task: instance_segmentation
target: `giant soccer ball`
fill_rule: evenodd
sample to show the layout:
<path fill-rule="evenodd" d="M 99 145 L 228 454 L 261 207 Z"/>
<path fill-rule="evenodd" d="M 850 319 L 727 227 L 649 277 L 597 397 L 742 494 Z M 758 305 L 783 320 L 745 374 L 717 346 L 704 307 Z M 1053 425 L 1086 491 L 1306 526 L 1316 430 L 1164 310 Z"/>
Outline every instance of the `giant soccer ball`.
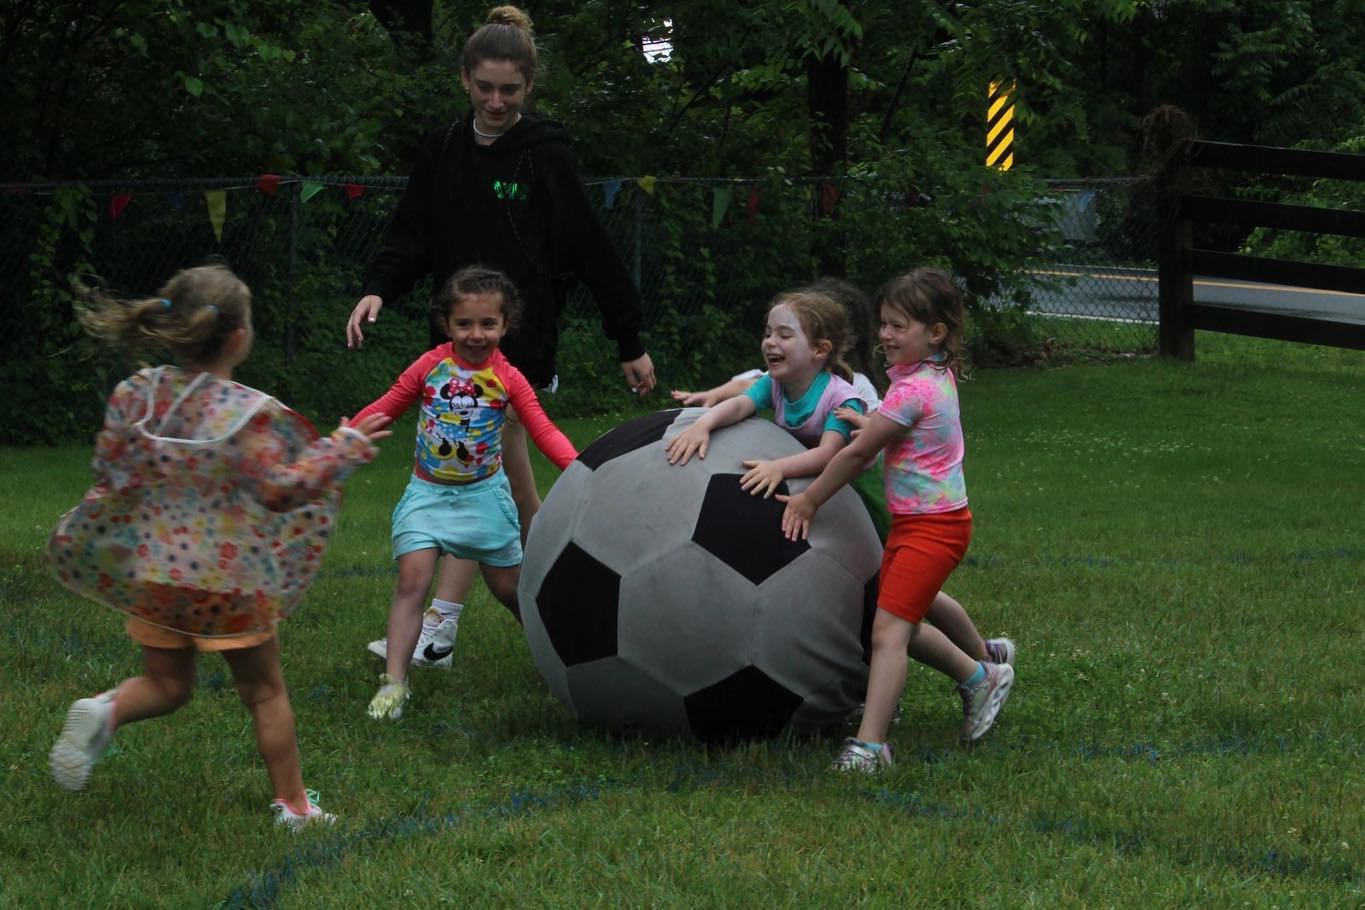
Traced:
<path fill-rule="evenodd" d="M 743 458 L 777 458 L 800 451 L 800 444 L 770 422 L 754 418 L 713 433 L 707 457 L 680 467 L 667 464 L 664 444 L 703 413 L 701 408 L 665 411 L 635 419 L 605 434 L 581 453 L 554 485 L 530 529 L 518 591 L 530 651 L 550 690 L 583 722 L 611 729 L 690 735 L 709 742 L 774 736 L 788 727 L 811 728 L 839 721 L 863 700 L 881 545 L 864 506 L 854 491 L 844 488 L 819 511 L 809 541 L 788 542 L 780 532 L 781 502 L 752 496 L 740 488 Z M 790 483 L 793 493 L 810 483 L 805 479 Z"/>

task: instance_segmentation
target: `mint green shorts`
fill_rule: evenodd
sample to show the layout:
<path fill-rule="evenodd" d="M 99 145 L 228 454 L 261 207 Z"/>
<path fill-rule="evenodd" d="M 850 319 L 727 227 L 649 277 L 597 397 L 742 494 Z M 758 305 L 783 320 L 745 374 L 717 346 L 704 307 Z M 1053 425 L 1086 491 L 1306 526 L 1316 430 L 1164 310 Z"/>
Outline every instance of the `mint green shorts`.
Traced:
<path fill-rule="evenodd" d="M 518 514 L 505 472 L 499 471 L 496 475 L 474 483 L 463 485 L 435 484 L 413 475 L 392 516 L 392 538 L 394 558 L 422 549 L 436 549 L 443 553 L 497 567 L 519 566 L 523 558 Z"/>

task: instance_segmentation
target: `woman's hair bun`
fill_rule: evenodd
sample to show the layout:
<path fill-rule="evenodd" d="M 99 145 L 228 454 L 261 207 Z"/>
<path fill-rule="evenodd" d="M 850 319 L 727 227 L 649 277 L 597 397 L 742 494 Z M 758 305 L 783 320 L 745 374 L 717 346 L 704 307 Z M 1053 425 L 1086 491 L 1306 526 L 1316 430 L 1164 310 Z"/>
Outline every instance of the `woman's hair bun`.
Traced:
<path fill-rule="evenodd" d="M 488 24 L 500 24 L 513 26 L 528 32 L 532 31 L 532 22 L 529 16 L 520 8 L 512 5 L 503 5 L 491 9 L 486 20 Z"/>

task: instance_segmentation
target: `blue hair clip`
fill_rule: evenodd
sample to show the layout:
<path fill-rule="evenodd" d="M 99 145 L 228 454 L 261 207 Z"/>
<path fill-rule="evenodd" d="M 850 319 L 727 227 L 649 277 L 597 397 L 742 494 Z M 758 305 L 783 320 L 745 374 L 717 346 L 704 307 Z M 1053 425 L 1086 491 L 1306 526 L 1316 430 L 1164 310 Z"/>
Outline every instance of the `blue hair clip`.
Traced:
<path fill-rule="evenodd" d="M 172 308 L 172 301 L 168 298 L 160 298 L 160 300 L 163 310 L 164 311 L 169 312 Z"/>
<path fill-rule="evenodd" d="M 204 307 L 210 312 L 215 313 L 219 312 L 217 306 L 212 304 L 208 304 Z"/>

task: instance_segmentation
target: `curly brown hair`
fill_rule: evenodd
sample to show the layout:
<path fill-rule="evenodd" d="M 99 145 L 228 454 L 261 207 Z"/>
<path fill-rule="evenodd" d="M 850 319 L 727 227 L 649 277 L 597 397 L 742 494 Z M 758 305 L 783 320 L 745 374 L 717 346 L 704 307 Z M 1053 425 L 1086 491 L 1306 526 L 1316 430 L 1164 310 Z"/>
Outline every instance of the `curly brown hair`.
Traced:
<path fill-rule="evenodd" d="M 911 319 L 929 326 L 941 322 L 948 331 L 940 349 L 946 357 L 945 366 L 960 378 L 964 375 L 966 350 L 964 341 L 965 309 L 962 293 L 952 277 L 940 269 L 929 267 L 920 267 L 891 279 L 878 294 L 878 306 L 890 306 Z"/>
<path fill-rule="evenodd" d="M 506 331 L 510 331 L 518 325 L 524 310 L 523 301 L 515 285 L 507 275 L 499 270 L 479 265 L 473 265 L 461 269 L 451 276 L 432 298 L 431 317 L 435 325 L 444 333 L 446 323 L 455 305 L 462 297 L 488 293 L 499 293 L 501 300 L 500 311 L 504 318 Z"/>

